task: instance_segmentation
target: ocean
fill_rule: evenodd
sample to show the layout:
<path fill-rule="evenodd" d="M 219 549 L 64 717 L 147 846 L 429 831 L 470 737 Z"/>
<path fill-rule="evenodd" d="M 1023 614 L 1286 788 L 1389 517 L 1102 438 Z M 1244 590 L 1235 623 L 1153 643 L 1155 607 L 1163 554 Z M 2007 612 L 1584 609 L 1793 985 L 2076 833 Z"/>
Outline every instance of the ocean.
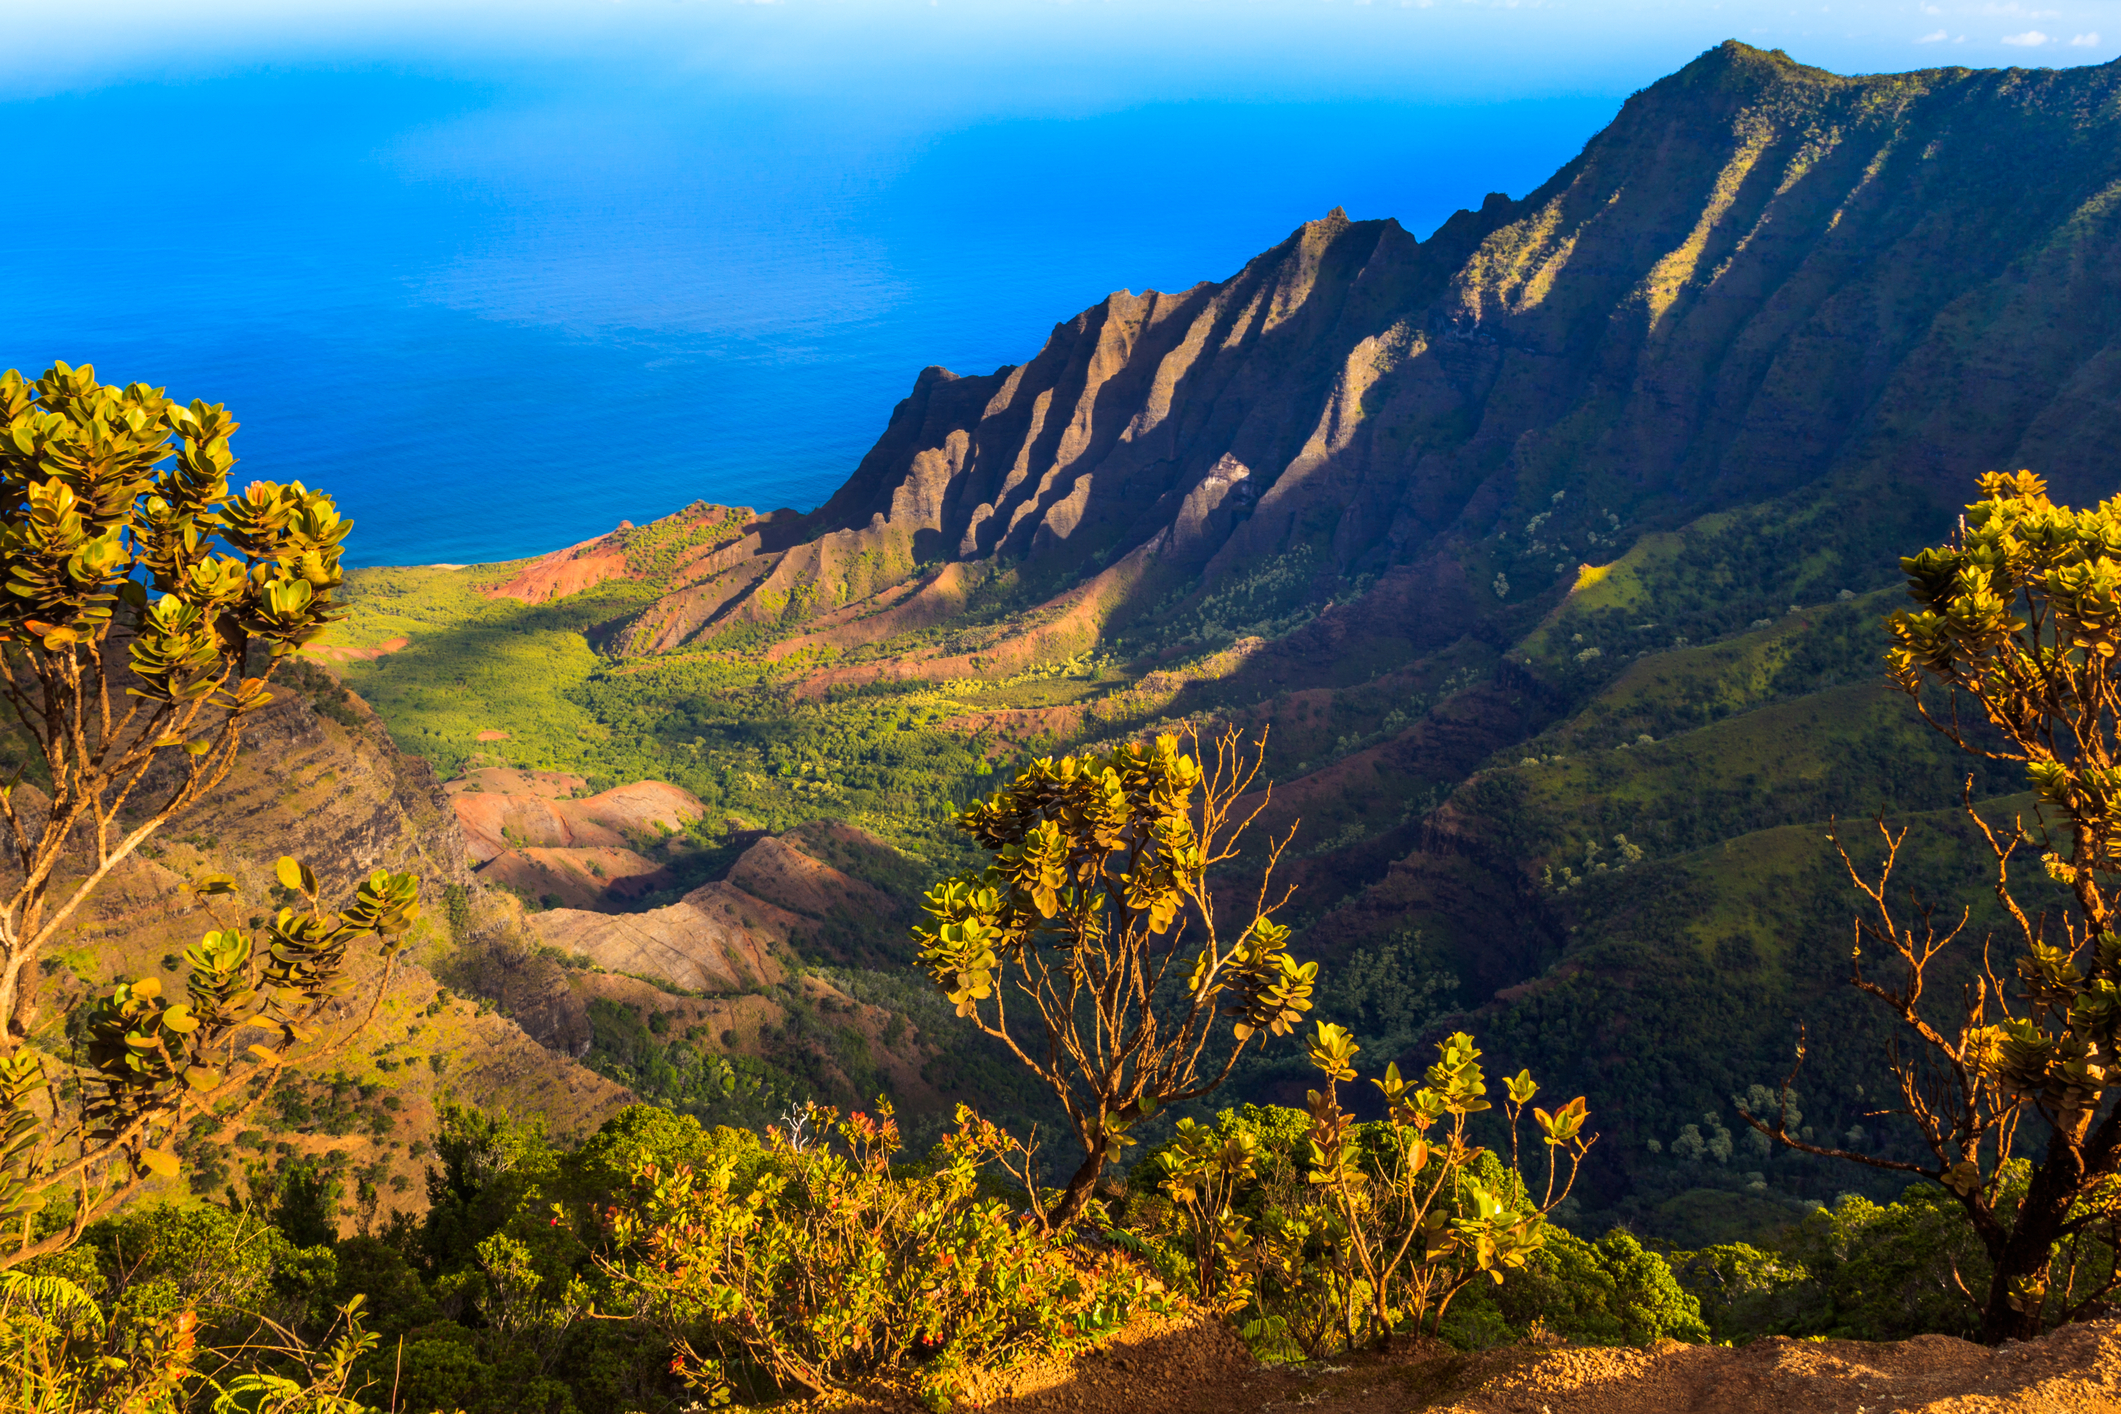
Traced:
<path fill-rule="evenodd" d="M 0 91 L 0 130 L 26 159 L 0 243 L 0 368 L 90 362 L 107 381 L 145 380 L 234 410 L 242 474 L 323 486 L 358 520 L 349 559 L 364 564 L 493 561 L 541 552 L 704 500 L 762 508 L 816 506 L 849 474 L 925 365 L 978 373 L 1032 358 L 1054 325 L 1117 289 L 1174 289 L 1220 278 L 1337 204 L 1357 218 L 1394 216 L 1418 236 L 1495 189 L 1523 196 L 1568 159 L 1665 60 L 1638 59 L 1585 81 L 1445 86 L 1317 75 L 1275 85 L 1202 76 L 1166 83 L 1146 58 L 1102 88 L 1057 81 L 1016 102 L 1028 72 L 954 53 L 924 86 L 917 46 L 898 55 L 888 83 L 760 83 L 757 36 L 710 64 L 649 64 L 638 47 L 561 64 L 547 35 L 533 63 L 451 50 L 352 59 L 323 45 Z"/>

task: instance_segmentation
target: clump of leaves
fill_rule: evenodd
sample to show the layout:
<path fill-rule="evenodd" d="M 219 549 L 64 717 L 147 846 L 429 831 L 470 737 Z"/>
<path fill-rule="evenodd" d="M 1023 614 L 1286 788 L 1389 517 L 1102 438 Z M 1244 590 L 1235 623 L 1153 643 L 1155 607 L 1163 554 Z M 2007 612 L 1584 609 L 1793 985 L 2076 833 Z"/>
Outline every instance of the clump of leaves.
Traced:
<path fill-rule="evenodd" d="M 274 667 L 332 623 L 342 544 L 351 527 L 328 496 L 300 485 L 257 482 L 231 494 L 229 439 L 239 425 L 220 405 L 175 403 L 159 387 L 101 385 L 91 367 L 59 363 L 35 381 L 9 370 L 0 376 L 0 692 L 41 770 L 40 791 L 19 786 L 30 760 L 0 790 L 0 816 L 16 879 L 0 897 L 0 1053 L 13 1051 L 30 1029 L 37 956 L 104 878 L 162 825 L 217 786 L 233 763 L 246 719 L 273 699 L 266 686 Z M 264 670 L 249 677 L 253 645 L 268 650 Z M 70 857 L 86 856 L 78 871 L 59 868 Z"/>
<path fill-rule="evenodd" d="M 665 1168 L 650 1161 L 634 1171 L 632 1191 L 609 1218 L 617 1255 L 600 1262 L 617 1295 L 670 1333 L 678 1373 L 720 1403 L 740 1389 L 750 1399 L 793 1390 L 835 1395 L 862 1387 L 913 1389 L 934 1401 L 955 1398 L 969 1376 L 1085 1349 L 1119 1328 L 1138 1309 L 1161 1305 L 1160 1288 L 1123 1257 L 1087 1253 L 982 1192 L 982 1171 L 1021 1154 L 1006 1136 L 961 1107 L 956 1128 L 926 1164 L 898 1173 L 889 1164 L 901 1141 L 890 1106 L 881 1102 L 876 1116 L 810 1109 L 800 1123 L 756 1133 L 718 1128 L 697 1165 Z"/>
<path fill-rule="evenodd" d="M 1437 1332 L 1454 1296 L 1483 1275 L 1500 1285 L 1506 1271 L 1518 1268 L 1545 1243 L 1545 1217 L 1565 1200 L 1594 1137 L 1584 1134 L 1587 1106 L 1581 1095 L 1552 1111 L 1533 1108 L 1546 1158 L 1543 1193 L 1533 1200 L 1523 1181 L 1518 1148 L 1521 1117 L 1539 1088 L 1526 1071 L 1505 1079 L 1505 1105 L 1512 1152 L 1508 1172 L 1486 1177 L 1474 1168 L 1485 1151 L 1467 1141 L 1470 1117 L 1492 1109 L 1473 1037 L 1459 1032 L 1437 1046 L 1439 1057 L 1418 1083 L 1403 1079 L 1394 1063 L 1375 1084 L 1387 1104 L 1387 1120 L 1361 1136 L 1338 1100 L 1338 1083 L 1356 1078 L 1352 1061 L 1359 1048 L 1345 1028 L 1321 1022 L 1309 1046 L 1309 1060 L 1327 1077 L 1324 1091 L 1310 1091 L 1310 1182 L 1326 1196 L 1331 1234 L 1325 1277 L 1337 1295 L 1342 1329 L 1349 1346 L 1380 1339 L 1397 1330 Z"/>

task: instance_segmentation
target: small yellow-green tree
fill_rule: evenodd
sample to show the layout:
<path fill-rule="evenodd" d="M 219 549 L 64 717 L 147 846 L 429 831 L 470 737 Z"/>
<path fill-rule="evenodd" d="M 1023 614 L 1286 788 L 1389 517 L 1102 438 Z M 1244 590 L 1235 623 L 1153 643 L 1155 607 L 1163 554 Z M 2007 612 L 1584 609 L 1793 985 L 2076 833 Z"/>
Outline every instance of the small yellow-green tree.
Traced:
<path fill-rule="evenodd" d="M 1930 1157 L 1916 1161 L 1816 1146 L 1788 1133 L 1786 1081 L 1782 1114 L 1748 1116 L 1755 1127 L 1790 1147 L 1935 1179 L 1961 1203 L 1993 1266 L 1987 1290 L 1974 1293 L 1984 1339 L 2026 1338 L 2090 1310 L 2115 1287 L 2115 1266 L 2089 1259 L 2121 1234 L 2121 937 L 2114 914 L 2121 897 L 2121 540 L 2121 498 L 2082 511 L 2052 504 L 2038 476 L 1987 474 L 1952 541 L 1901 561 L 1918 608 L 1891 616 L 1890 674 L 1929 724 L 1969 754 L 2023 763 L 2037 796 L 2036 820 L 1999 829 L 1968 805 L 1997 860 L 1993 887 L 2017 946 L 2015 971 L 1997 972 L 1992 939 L 1973 983 L 1939 1008 L 1926 993 L 1939 961 L 1967 931 L 1966 915 L 1940 921 L 1927 908 L 1907 917 L 1890 890 L 1904 832 L 1887 831 L 1884 865 L 1867 876 L 1842 856 L 1866 901 L 1856 929 L 1855 984 L 1894 1014 L 1911 1040 L 1891 1061 L 1904 1113 L 1914 1124 Z M 2034 854 L 2069 903 L 2030 913 L 2014 897 L 2009 868 L 2021 854 Z"/>
<path fill-rule="evenodd" d="M 1038 760 L 1003 790 L 963 811 L 957 823 L 993 857 L 985 871 L 948 880 L 926 895 L 933 926 L 916 929 L 921 961 L 961 1015 L 998 1040 L 1057 1095 L 1085 1155 L 1044 1218 L 1055 1226 L 1074 1222 L 1090 1199 L 1103 1168 L 1129 1144 L 1128 1128 L 1166 1105 L 1203 1096 L 1222 1082 L 1255 1036 L 1291 1032 L 1309 1006 L 1317 964 L 1295 962 L 1286 951 L 1288 929 L 1273 920 L 1272 872 L 1286 839 L 1270 848 L 1259 884 L 1234 931 L 1219 922 L 1208 875 L 1235 855 L 1266 799 L 1241 809 L 1260 770 L 1260 756 L 1230 728 L 1216 740 L 1206 768 L 1170 734 L 1100 755 Z"/>
<path fill-rule="evenodd" d="M 233 764 L 245 719 L 272 700 L 266 684 L 279 660 L 320 635 L 331 620 L 342 542 L 351 527 L 327 496 L 300 486 L 257 482 L 231 494 L 229 438 L 238 425 L 221 405 L 175 403 L 159 387 L 101 385 L 91 367 L 61 363 L 33 381 L 10 369 L 0 378 L 0 691 L 19 730 L 12 745 L 23 766 L 0 793 L 10 877 L 0 890 L 0 1056 L 16 1049 L 32 1023 L 35 960 L 98 885 L 162 825 L 217 786 Z M 41 766 L 41 790 L 18 785 L 32 758 Z M 270 653 L 255 675 L 249 675 L 254 643 Z"/>
<path fill-rule="evenodd" d="M 1492 1108 L 1473 1037 L 1459 1032 L 1437 1046 L 1439 1056 L 1419 1082 L 1404 1080 L 1394 1062 L 1376 1084 L 1387 1105 L 1387 1117 L 1364 1144 L 1338 1097 L 1338 1083 L 1357 1078 L 1352 1062 L 1359 1049 L 1351 1034 L 1337 1025 L 1319 1024 L 1307 1054 L 1326 1079 L 1325 1090 L 1307 1092 L 1311 1114 L 1309 1183 L 1318 1187 L 1332 1209 L 1330 1259 L 1348 1346 L 1382 1339 L 1400 1328 L 1436 1334 L 1454 1297 L 1484 1274 L 1498 1284 L 1545 1244 L 1545 1218 L 1566 1199 L 1594 1136 L 1584 1134 L 1588 1106 L 1581 1095 L 1552 1111 L 1534 1108 L 1547 1159 L 1543 1191 L 1534 1199 L 1523 1179 L 1518 1148 L 1520 1117 L 1539 1089 L 1527 1070 L 1505 1080 L 1505 1107 L 1511 1145 L 1510 1167 L 1484 1186 L 1474 1168 L 1485 1151 L 1469 1142 L 1468 1119 Z"/>
<path fill-rule="evenodd" d="M 232 926 L 208 932 L 190 951 L 187 996 L 166 997 L 157 978 L 118 982 L 88 1007 L 83 1050 L 68 1064 L 30 1048 L 38 957 L 112 871 L 168 821 L 212 792 L 233 766 L 246 720 L 272 700 L 266 684 L 278 662 L 326 630 L 348 529 L 329 497 L 301 486 L 257 482 L 231 493 L 233 418 L 219 405 L 175 403 L 159 387 L 101 385 L 91 367 L 59 363 L 36 380 L 0 374 L 0 695 L 14 719 L 0 746 L 19 762 L 0 792 L 0 1203 L 0 1269 L 63 1246 L 143 1179 L 177 1172 L 169 1141 L 196 1117 L 261 1097 L 283 1066 L 344 1044 L 358 1026 L 324 1038 L 317 1021 L 353 988 L 356 940 L 381 939 L 380 990 L 417 910 L 417 880 L 377 870 L 343 911 L 326 910 L 314 874 L 291 858 L 279 861 L 279 879 L 308 906 L 284 909 L 257 935 Z M 48 1231 L 36 1219 L 55 1192 L 70 1199 L 70 1219 Z M 226 875 L 195 882 L 207 897 L 231 891 Z"/>

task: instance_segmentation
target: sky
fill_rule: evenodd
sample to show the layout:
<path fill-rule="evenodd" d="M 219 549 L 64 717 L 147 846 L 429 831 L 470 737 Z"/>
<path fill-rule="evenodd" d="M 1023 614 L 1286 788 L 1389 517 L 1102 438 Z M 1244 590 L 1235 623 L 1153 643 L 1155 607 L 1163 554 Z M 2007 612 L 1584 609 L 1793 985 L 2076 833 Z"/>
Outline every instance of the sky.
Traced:
<path fill-rule="evenodd" d="M 2121 3 L 1862 1 L 1796 5 L 1768 0 L 787 0 L 767 5 L 718 0 L 373 0 L 291 4 L 204 0 L 64 6 L 9 0 L 0 92 L 24 96 L 137 77 L 182 78 L 248 65 L 382 62 L 511 76 L 538 70 L 560 87 L 573 80 L 694 83 L 843 102 L 858 94 L 888 101 L 904 120 L 1097 110 L 1110 105 L 1185 98 L 1404 97 L 1410 84 L 1440 99 L 1632 90 L 1728 37 L 1849 73 L 1936 66 L 2061 65 L 2112 60 L 2121 50 Z"/>

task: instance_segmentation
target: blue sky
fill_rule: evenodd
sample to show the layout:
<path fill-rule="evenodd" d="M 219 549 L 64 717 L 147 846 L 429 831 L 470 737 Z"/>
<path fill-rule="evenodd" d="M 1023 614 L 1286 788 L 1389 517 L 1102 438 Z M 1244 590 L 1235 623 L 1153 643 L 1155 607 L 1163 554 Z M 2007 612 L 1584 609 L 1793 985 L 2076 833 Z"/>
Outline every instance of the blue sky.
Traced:
<path fill-rule="evenodd" d="M 1200 98 L 1281 101 L 1304 96 L 1407 98 L 1410 86 L 1442 101 L 1633 89 L 1729 36 L 1842 71 L 1883 71 L 1951 63 L 1972 65 L 2101 63 L 2121 52 L 2121 2 L 1867 0 L 1821 4 L 1757 0 L 793 0 L 761 5 L 719 0 L 546 0 L 542 3 L 179 3 L 11 7 L 0 89 L 18 97 L 132 78 L 193 78 L 258 64 L 380 62 L 521 77 L 540 71 L 552 82 L 709 82 L 724 90 L 847 101 L 862 96 L 898 107 L 907 121 L 1098 110 L 1115 105 Z"/>

